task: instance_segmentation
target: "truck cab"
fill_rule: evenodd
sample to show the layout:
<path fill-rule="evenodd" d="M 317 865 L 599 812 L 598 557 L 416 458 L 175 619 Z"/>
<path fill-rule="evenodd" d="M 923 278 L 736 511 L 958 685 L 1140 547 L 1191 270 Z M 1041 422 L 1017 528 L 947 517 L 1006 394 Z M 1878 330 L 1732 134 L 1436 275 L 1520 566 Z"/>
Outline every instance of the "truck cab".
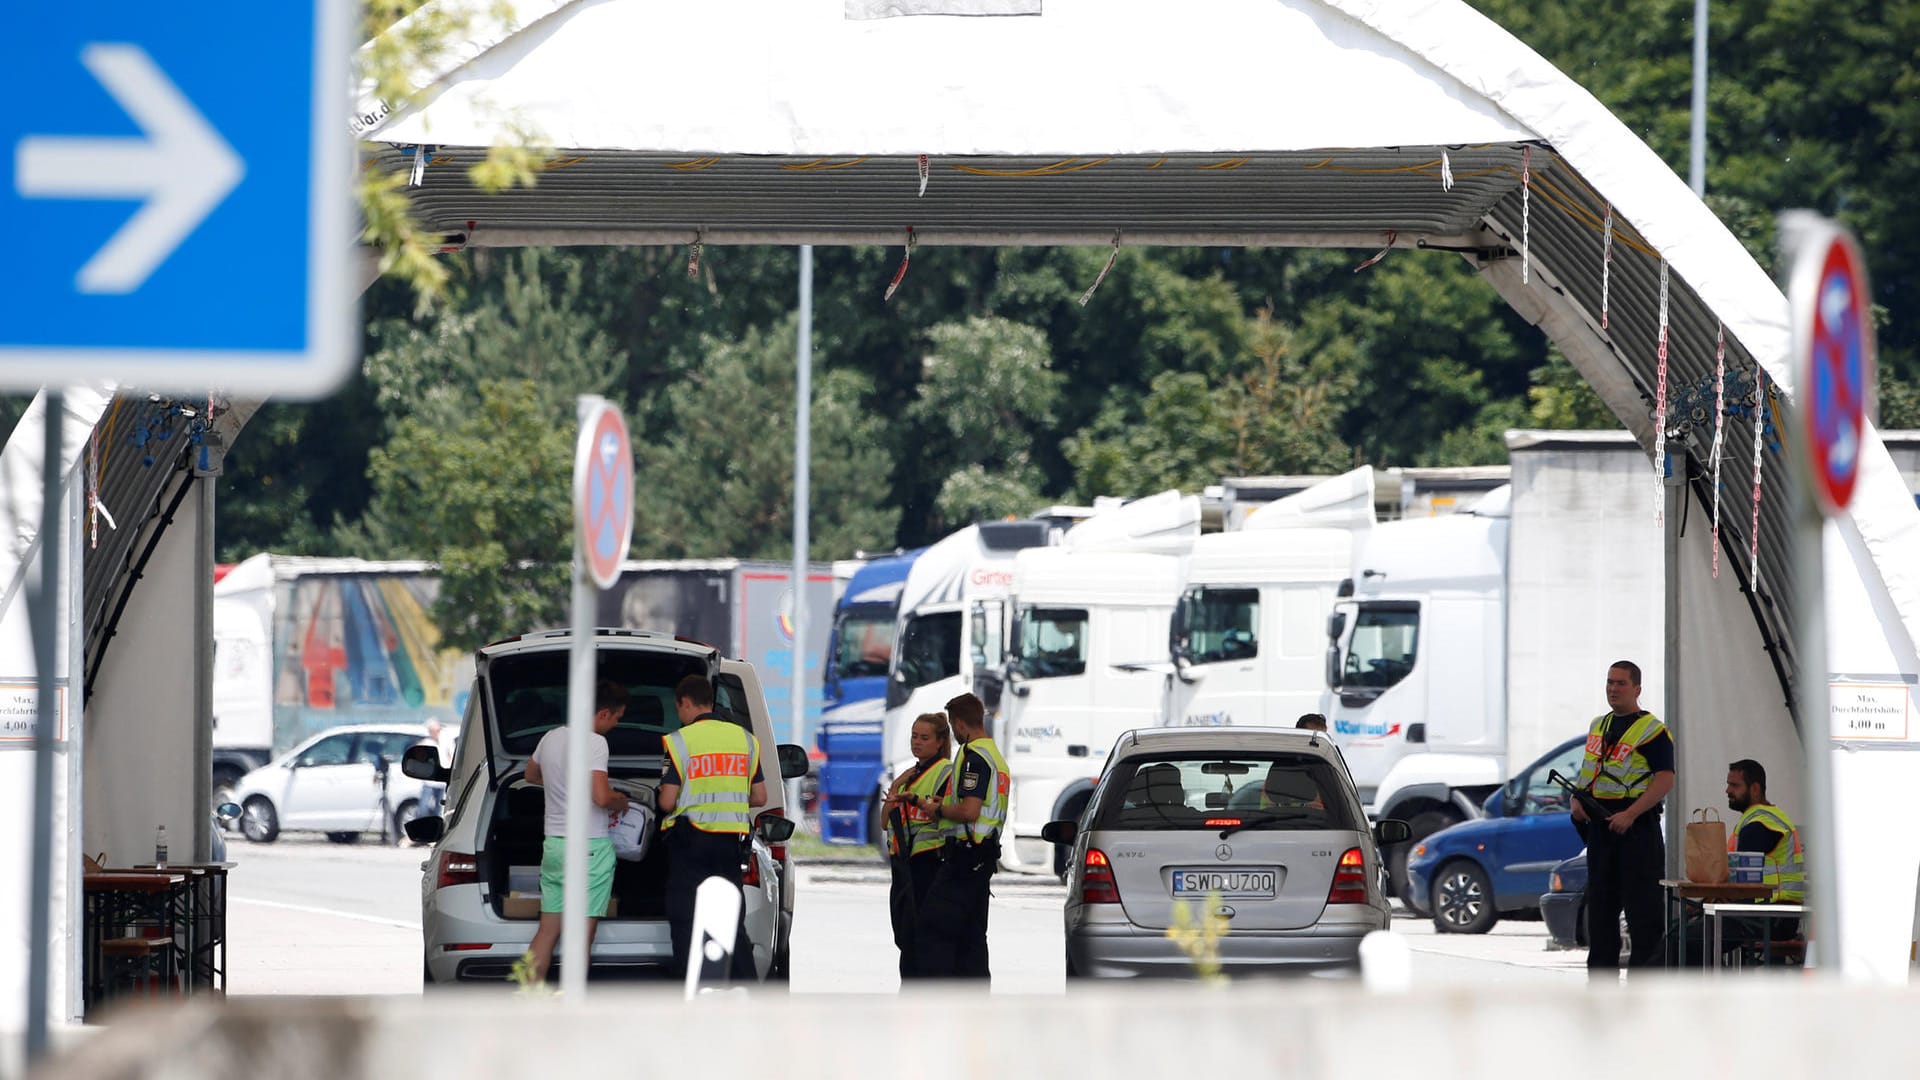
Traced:
<path fill-rule="evenodd" d="M 1013 560 L 1019 551 L 1051 543 L 1054 529 L 1045 521 L 983 522 L 963 528 L 922 551 L 908 572 L 901 594 L 894 648 L 887 681 L 880 751 L 884 765 L 871 792 L 874 807 L 897 768 L 911 761 L 908 741 L 914 716 L 943 710 L 949 699 L 974 689 L 975 671 L 1001 667 L 1005 660 L 998 635 L 981 641 L 972 631 L 976 625 L 999 625 L 1004 619 L 1004 603 L 1013 581 Z"/>
<path fill-rule="evenodd" d="M 1199 538 L 1189 562 L 1186 586 L 1169 628 L 1172 677 L 1167 680 L 1162 714 L 1169 726 L 1291 726 L 1302 713 L 1325 710 L 1323 619 L 1334 602 L 1337 585 L 1350 574 L 1353 534 L 1338 529 L 1295 529 L 1284 531 L 1221 533 Z"/>
<path fill-rule="evenodd" d="M 1506 582 L 1509 488 L 1492 492 L 1472 511 L 1447 517 L 1384 523 L 1373 530 L 1328 619 L 1325 682 L 1331 693 L 1328 714 L 1331 733 L 1344 754 L 1370 817 L 1408 820 L 1415 842 L 1438 829 L 1477 816 L 1480 801 L 1503 781 L 1506 746 Z M 1397 888 L 1404 879 L 1407 843 L 1389 849 L 1386 859 Z"/>
<path fill-rule="evenodd" d="M 1007 841 L 1002 843 L 1003 868 L 1059 874 L 1063 852 L 1039 838 L 1047 821 L 1075 818 L 1086 804 L 1110 747 L 1123 731 L 1156 724 L 1167 626 L 1184 579 L 1186 555 L 1199 535 L 1199 498 L 1169 491 L 1101 511 L 1066 532 L 1058 546 L 1024 550 L 1015 559 L 1004 689 L 991 729 L 1012 773 Z"/>
<path fill-rule="evenodd" d="M 835 610 L 823 675 L 824 709 L 817 744 L 826 759 L 820 770 L 821 834 L 828 842 L 872 843 L 872 796 L 883 766 L 882 747 L 884 703 L 898 626 L 899 598 L 918 551 L 876 558 L 853 572 Z"/>

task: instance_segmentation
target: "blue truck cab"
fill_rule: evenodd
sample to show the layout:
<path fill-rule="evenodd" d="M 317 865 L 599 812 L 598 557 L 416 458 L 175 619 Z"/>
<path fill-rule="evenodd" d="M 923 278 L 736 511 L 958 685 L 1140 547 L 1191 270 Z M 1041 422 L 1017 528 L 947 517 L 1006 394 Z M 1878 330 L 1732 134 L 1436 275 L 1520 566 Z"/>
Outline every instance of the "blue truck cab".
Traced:
<path fill-rule="evenodd" d="M 829 842 L 860 844 L 875 842 L 876 793 L 883 764 L 883 721 L 887 681 L 896 630 L 899 599 L 908 573 L 920 550 L 874 559 L 855 572 L 836 606 L 823 676 L 824 708 L 817 743 L 826 760 L 820 771 L 821 834 Z"/>

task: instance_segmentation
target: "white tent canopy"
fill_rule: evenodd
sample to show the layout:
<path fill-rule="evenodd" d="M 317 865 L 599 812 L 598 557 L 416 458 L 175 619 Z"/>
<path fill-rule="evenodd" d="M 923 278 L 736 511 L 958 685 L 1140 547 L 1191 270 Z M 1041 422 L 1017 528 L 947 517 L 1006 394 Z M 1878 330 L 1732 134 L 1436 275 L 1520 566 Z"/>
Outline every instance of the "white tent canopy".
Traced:
<path fill-rule="evenodd" d="M 1713 387 L 1717 330 L 1725 328 L 1727 370 L 1764 376 L 1780 393 L 1761 411 L 1789 416 L 1787 308 L 1779 289 L 1673 171 L 1583 88 L 1461 0 L 1219 0 L 1174 6 L 1148 0 L 1044 0 L 1037 15 L 854 17 L 875 8 L 989 10 L 980 0 L 706 0 L 688 5 L 619 0 L 539 0 L 508 25 L 489 22 L 433 77 L 419 106 L 398 112 L 363 101 L 361 132 L 389 165 L 423 164 L 413 200 L 427 223 L 461 244 L 887 243 L 966 244 L 1210 244 L 1452 249 L 1468 260 L 1515 309 L 1551 337 L 1647 450 L 1655 448 L 1652 406 L 1665 310 L 1670 400 Z M 1728 421 L 1722 574 L 1708 576 L 1711 409 L 1669 416 L 1669 448 L 1690 456 L 1691 524 L 1680 539 L 1682 668 L 1674 711 L 1683 750 L 1679 808 L 1715 803 L 1725 761 L 1749 755 L 1781 762 L 1780 795 L 1799 796 L 1798 742 L 1787 705 L 1796 676 L 1788 472 L 1782 452 L 1765 450 L 1757 581 L 1746 563 L 1754 421 Z M 1920 673 L 1920 515 L 1877 435 L 1866 448 L 1852 515 L 1830 530 L 1829 617 L 1850 629 L 1834 638 L 1829 667 L 1906 695 Z M 1920 739 L 1839 756 L 1848 965 L 1904 978 L 1920 838 L 1890 836 L 1872 823 L 1897 817 L 1900 786 L 1882 782 Z M 472 188 L 463 168 L 499 137 L 528 132 L 558 149 L 534 189 L 491 195 Z M 1655 477 L 1649 468 L 1647 520 L 1654 527 Z"/>

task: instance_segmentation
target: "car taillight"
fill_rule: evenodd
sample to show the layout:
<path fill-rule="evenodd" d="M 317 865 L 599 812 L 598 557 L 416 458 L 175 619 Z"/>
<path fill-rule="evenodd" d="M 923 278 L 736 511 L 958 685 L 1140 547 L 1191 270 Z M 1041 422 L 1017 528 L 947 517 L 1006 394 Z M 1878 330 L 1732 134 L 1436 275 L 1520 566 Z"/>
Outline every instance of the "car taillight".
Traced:
<path fill-rule="evenodd" d="M 757 858 L 749 847 L 742 868 L 742 886 L 750 888 L 758 888 L 760 884 L 760 877 Z"/>
<path fill-rule="evenodd" d="M 1339 860 L 1327 900 L 1327 904 L 1358 903 L 1363 904 L 1369 901 L 1363 852 L 1357 847 L 1345 852 Z"/>
<path fill-rule="evenodd" d="M 1557 872 L 1550 874 L 1550 891 L 1555 892 L 1562 892 L 1564 889 L 1561 877 Z"/>
<path fill-rule="evenodd" d="M 1242 819 L 1238 818 L 1209 818 L 1204 820 L 1204 826 L 1208 828 L 1223 827 L 1240 827 L 1243 823 Z"/>
<path fill-rule="evenodd" d="M 1083 862 L 1081 902 L 1085 904 L 1118 903 L 1119 897 L 1111 865 L 1106 855 L 1098 848 L 1088 848 Z"/>
<path fill-rule="evenodd" d="M 439 857 L 437 872 L 437 887 L 443 888 L 456 885 L 477 884 L 478 880 L 476 855 L 450 851 L 443 851 Z"/>

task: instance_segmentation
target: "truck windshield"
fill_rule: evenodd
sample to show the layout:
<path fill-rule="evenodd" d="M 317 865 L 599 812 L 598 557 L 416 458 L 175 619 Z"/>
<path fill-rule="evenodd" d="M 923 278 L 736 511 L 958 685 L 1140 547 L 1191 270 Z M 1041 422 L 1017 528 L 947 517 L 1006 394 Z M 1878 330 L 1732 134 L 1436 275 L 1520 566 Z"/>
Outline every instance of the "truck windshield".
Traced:
<path fill-rule="evenodd" d="M 1257 589 L 1200 587 L 1190 590 L 1182 600 L 1185 635 L 1184 656 L 1193 663 L 1207 663 L 1252 658 L 1258 655 L 1259 594 Z"/>
<path fill-rule="evenodd" d="M 908 621 L 899 647 L 898 680 L 908 691 L 959 674 L 962 636 L 962 614 L 957 611 L 912 616 Z"/>
<path fill-rule="evenodd" d="M 1018 641 L 1020 674 L 1033 679 L 1079 675 L 1086 671 L 1088 611 L 1081 609 L 1022 607 L 1019 618 Z"/>
<path fill-rule="evenodd" d="M 839 678 L 886 676 L 892 658 L 896 625 L 895 614 L 890 608 L 852 609 L 842 613 L 836 626 L 835 641 L 835 668 Z"/>
<path fill-rule="evenodd" d="M 1389 605 L 1362 604 L 1357 613 L 1344 659 L 1341 687 L 1382 688 L 1393 686 L 1406 677 L 1414 665 L 1417 653 L 1419 618 L 1418 604 L 1401 604 Z"/>

